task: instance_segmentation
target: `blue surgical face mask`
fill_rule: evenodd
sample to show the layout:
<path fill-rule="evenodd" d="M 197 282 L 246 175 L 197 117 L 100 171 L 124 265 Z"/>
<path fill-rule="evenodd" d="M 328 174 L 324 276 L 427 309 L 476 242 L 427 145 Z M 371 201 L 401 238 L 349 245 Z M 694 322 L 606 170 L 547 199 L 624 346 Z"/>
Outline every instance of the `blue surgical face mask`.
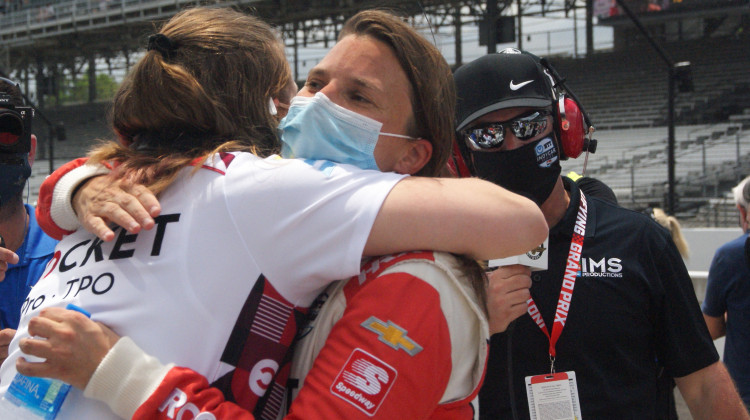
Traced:
<path fill-rule="evenodd" d="M 333 162 L 351 164 L 363 169 L 379 169 L 374 158 L 374 150 L 380 135 L 410 139 L 415 138 L 399 134 L 381 133 L 382 123 L 335 104 L 323 93 L 319 92 L 313 97 L 293 97 L 287 116 L 280 123 L 282 147 L 281 154 L 283 158 L 299 158 L 319 160 L 328 160 Z"/>

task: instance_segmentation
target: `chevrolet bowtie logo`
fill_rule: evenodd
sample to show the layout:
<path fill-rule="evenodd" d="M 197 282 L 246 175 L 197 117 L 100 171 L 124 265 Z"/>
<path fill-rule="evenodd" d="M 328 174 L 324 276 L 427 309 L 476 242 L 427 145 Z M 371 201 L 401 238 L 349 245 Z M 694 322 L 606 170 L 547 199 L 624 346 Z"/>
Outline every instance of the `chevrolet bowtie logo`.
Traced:
<path fill-rule="evenodd" d="M 386 323 L 373 316 L 372 316 L 360 325 L 375 333 L 379 336 L 379 340 L 392 348 L 396 350 L 402 349 L 410 355 L 414 356 L 424 349 L 407 336 L 407 331 L 399 326 L 389 321 Z"/>

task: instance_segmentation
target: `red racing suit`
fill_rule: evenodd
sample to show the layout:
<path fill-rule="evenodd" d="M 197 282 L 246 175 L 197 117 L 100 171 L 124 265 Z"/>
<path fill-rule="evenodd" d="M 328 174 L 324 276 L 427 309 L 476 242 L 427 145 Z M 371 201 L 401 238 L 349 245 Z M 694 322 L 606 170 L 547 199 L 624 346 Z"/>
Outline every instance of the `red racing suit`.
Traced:
<path fill-rule="evenodd" d="M 472 419 L 474 411 L 470 403 L 478 391 L 484 374 L 487 350 L 488 328 L 476 296 L 464 274 L 459 271 L 456 258 L 446 253 L 421 252 L 397 254 L 370 260 L 363 267 L 360 276 L 329 286 L 327 300 L 295 350 L 290 379 L 290 386 L 297 380 L 303 385 L 291 406 L 290 417 L 297 418 L 337 418 Z"/>
<path fill-rule="evenodd" d="M 323 296 L 326 300 L 312 324 L 301 332 L 291 371 L 279 371 L 280 378 L 290 374 L 286 395 L 282 387 L 268 387 L 265 408 L 258 418 L 272 418 L 269 413 L 277 412 L 286 419 L 381 418 L 472 419 L 476 411 L 471 402 L 476 397 L 485 372 L 489 339 L 487 321 L 478 299 L 454 257 L 445 253 L 413 252 L 371 259 L 364 264 L 360 275 L 331 285 Z M 206 419 L 255 419 L 250 409 L 225 400 L 223 391 L 210 385 L 205 377 L 188 368 L 164 365 L 138 348 L 132 341 L 124 336 L 109 353 L 92 377 L 84 395 L 107 403 L 114 412 L 124 418 L 147 419 L 199 418 Z M 50 216 L 51 190 L 40 194 L 41 218 L 51 225 L 57 226 Z"/>

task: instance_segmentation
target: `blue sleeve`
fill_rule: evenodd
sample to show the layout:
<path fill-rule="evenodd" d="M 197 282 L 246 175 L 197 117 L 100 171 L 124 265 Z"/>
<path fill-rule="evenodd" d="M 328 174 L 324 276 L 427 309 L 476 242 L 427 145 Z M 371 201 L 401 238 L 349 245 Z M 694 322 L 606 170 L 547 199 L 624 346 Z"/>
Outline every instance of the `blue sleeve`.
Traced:
<path fill-rule="evenodd" d="M 732 261 L 727 244 L 719 248 L 713 258 L 709 271 L 706 292 L 702 307 L 702 312 L 709 316 L 716 317 L 723 316 L 726 311 L 726 297 L 728 289 L 732 279 L 736 274 L 733 264 L 737 262 Z"/>

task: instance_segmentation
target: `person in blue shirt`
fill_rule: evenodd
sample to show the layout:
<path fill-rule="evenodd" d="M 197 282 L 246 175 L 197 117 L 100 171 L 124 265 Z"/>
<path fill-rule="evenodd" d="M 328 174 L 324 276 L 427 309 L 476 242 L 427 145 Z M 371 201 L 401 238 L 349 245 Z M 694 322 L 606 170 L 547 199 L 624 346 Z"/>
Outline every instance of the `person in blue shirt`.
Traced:
<path fill-rule="evenodd" d="M 736 385 L 745 406 L 750 408 L 750 361 L 747 357 L 750 353 L 750 294 L 750 269 L 746 261 L 745 248 L 750 228 L 750 218 L 748 211 L 750 204 L 750 176 L 744 179 L 732 190 L 740 218 L 739 223 L 743 231 L 741 236 L 723 245 L 716 251 L 709 270 L 706 293 L 702 308 L 705 320 L 712 338 L 716 339 L 726 335 L 723 360 Z"/>
<path fill-rule="evenodd" d="M 36 222 L 34 209 L 23 202 L 23 191 L 30 174 L 35 155 L 37 139 L 31 132 L 31 121 L 33 117 L 33 109 L 25 106 L 18 84 L 8 79 L 0 78 L 0 238 L 0 322 L 0 363 L 7 357 L 7 347 L 14 334 L 20 318 L 20 314 L 30 289 L 42 275 L 48 262 L 52 258 L 57 241 L 45 234 Z"/>

